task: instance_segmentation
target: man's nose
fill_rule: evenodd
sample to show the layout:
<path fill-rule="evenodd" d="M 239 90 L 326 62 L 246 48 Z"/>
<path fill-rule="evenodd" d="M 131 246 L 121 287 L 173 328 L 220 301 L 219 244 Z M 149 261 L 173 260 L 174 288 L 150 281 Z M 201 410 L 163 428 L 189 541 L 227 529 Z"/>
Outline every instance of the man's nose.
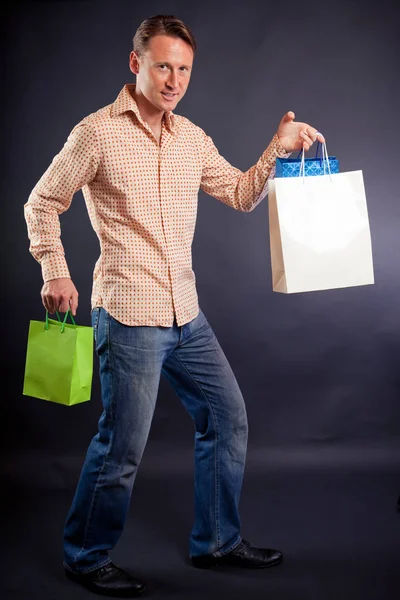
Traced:
<path fill-rule="evenodd" d="M 171 72 L 169 77 L 168 80 L 168 85 L 173 89 L 177 87 L 178 83 L 178 74 L 175 72 Z"/>

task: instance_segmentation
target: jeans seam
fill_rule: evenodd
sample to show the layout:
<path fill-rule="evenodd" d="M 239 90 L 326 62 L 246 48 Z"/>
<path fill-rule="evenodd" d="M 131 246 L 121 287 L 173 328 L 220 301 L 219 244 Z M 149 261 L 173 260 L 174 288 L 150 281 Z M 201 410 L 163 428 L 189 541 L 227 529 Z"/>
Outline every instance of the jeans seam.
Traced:
<path fill-rule="evenodd" d="M 64 568 L 73 573 L 80 574 L 84 575 L 90 573 L 99 569 L 111 563 L 112 562 L 111 558 L 108 557 L 107 559 L 101 562 L 94 566 L 89 569 L 81 571 L 75 571 L 68 566 L 66 562 L 63 563 Z"/>
<path fill-rule="evenodd" d="M 205 392 L 195 378 L 174 352 L 172 354 L 195 384 L 201 392 L 205 398 L 209 407 L 213 420 L 215 428 L 216 449 L 215 452 L 215 504 L 214 508 L 216 532 L 216 538 L 217 548 L 220 544 L 220 534 L 219 511 L 219 463 L 218 459 L 219 455 L 219 432 L 217 420 L 214 413 L 213 408 Z"/>
<path fill-rule="evenodd" d="M 187 342 L 192 341 L 193 341 L 193 336 L 196 335 L 206 329 L 210 327 L 208 323 L 206 323 L 201 327 L 193 332 L 187 337 L 182 341 L 180 339 L 178 342 L 177 347 L 183 347 Z"/>
<path fill-rule="evenodd" d="M 98 495 L 98 489 L 107 464 L 107 458 L 109 454 L 112 441 L 112 435 L 111 433 L 108 446 L 103 460 L 103 464 L 97 479 L 89 512 L 88 519 L 84 535 L 83 543 L 81 548 L 75 556 L 74 561 L 76 562 L 78 558 L 82 551 L 86 549 L 86 544 L 88 540 L 91 521 Z M 109 362 L 111 357 L 109 337 L 109 319 L 107 318 L 105 326 L 105 331 L 107 338 L 107 351 L 109 355 Z M 113 398 L 112 389 L 113 389 L 112 380 L 112 370 L 110 366 L 110 376 L 111 398 Z M 111 418 L 113 418 L 112 403 L 111 401 Z"/>
<path fill-rule="evenodd" d="M 223 556 L 224 556 L 232 551 L 237 547 L 239 546 L 242 541 L 242 538 L 239 534 L 238 540 L 233 543 L 230 547 L 223 552 L 216 551 L 213 555 L 213 556 L 217 558 Z"/>
<path fill-rule="evenodd" d="M 95 307 L 92 311 L 92 315 L 94 311 L 96 311 L 95 320 L 93 327 L 93 331 L 95 344 L 97 344 L 97 337 L 98 337 L 97 333 L 99 320 L 100 314 L 100 309 L 99 307 Z"/>

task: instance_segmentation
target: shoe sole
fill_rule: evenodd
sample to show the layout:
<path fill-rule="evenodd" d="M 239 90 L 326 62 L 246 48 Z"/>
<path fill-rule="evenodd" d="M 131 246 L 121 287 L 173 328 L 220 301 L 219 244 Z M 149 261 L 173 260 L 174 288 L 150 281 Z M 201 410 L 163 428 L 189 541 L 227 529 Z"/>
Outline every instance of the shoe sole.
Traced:
<path fill-rule="evenodd" d="M 110 597 L 131 598 L 136 597 L 142 595 L 146 591 L 146 587 L 144 586 L 137 591 L 129 590 L 125 592 L 114 590 L 102 590 L 92 585 L 91 582 L 86 582 L 81 578 L 82 576 L 64 568 L 66 577 L 72 581 L 99 595 Z"/>
<path fill-rule="evenodd" d="M 200 560 L 196 557 L 191 559 L 193 566 L 197 568 L 204 568 L 202 569 L 221 567 L 231 567 L 251 569 L 258 569 L 267 568 L 279 565 L 284 560 L 281 558 L 266 564 L 254 565 L 247 565 L 238 563 L 218 562 L 215 561 L 219 559 L 213 560 L 207 557 L 206 559 L 202 557 Z"/>

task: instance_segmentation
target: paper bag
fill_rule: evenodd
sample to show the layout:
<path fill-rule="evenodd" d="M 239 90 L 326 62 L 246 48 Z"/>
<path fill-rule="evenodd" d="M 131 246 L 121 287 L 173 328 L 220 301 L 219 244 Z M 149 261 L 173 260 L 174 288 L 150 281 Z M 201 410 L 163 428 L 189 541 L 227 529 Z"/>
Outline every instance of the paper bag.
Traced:
<path fill-rule="evenodd" d="M 66 312 L 64 321 L 49 319 L 46 311 L 46 322 L 30 321 L 27 349 L 23 391 L 23 394 L 69 406 L 90 400 L 93 368 L 93 328 L 86 326 L 77 326 L 74 321 L 72 325 L 65 322 L 68 315 Z"/>
<path fill-rule="evenodd" d="M 362 171 L 348 172 L 308 177 L 277 178 L 269 182 L 269 215 L 271 258 L 273 290 L 277 292 L 290 293 L 374 284 L 373 264 L 369 223 Z"/>

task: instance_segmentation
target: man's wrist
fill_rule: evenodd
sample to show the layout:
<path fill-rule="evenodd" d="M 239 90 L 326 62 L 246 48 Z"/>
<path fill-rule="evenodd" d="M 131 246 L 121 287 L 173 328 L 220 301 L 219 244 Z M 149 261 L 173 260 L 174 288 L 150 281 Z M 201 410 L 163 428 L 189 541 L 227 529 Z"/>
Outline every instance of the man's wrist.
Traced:
<path fill-rule="evenodd" d="M 277 133 L 275 134 L 276 142 L 276 148 L 280 158 L 284 158 L 285 156 L 291 153 L 291 151 L 289 151 L 283 146 L 279 137 Z"/>

